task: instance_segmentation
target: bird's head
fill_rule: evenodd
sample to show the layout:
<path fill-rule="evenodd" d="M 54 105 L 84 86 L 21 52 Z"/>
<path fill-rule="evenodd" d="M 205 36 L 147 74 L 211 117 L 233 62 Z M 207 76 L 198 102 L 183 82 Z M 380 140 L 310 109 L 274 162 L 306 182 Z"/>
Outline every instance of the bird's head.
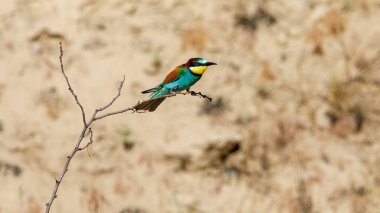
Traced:
<path fill-rule="evenodd" d="M 184 65 L 190 69 L 190 71 L 196 74 L 201 75 L 207 70 L 208 66 L 217 65 L 216 63 L 212 62 L 210 62 L 202 58 L 192 58 L 188 60 L 188 62 Z"/>

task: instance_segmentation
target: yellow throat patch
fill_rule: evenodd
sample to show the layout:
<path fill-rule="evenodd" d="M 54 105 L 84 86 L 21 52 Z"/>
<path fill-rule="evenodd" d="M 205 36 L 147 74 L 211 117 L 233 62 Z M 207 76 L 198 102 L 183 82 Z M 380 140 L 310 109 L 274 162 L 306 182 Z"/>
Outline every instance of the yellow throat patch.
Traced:
<path fill-rule="evenodd" d="M 207 70 L 208 66 L 198 66 L 196 67 L 191 67 L 189 68 L 191 71 L 192 72 L 195 74 L 201 75 Z"/>

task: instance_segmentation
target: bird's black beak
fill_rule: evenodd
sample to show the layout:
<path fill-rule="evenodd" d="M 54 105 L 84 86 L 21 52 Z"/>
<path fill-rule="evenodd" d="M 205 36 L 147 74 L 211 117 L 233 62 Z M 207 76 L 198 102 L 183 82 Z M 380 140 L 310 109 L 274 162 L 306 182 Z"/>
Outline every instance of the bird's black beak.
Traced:
<path fill-rule="evenodd" d="M 217 63 L 211 62 L 207 62 L 206 61 L 205 66 L 208 66 L 217 65 Z"/>

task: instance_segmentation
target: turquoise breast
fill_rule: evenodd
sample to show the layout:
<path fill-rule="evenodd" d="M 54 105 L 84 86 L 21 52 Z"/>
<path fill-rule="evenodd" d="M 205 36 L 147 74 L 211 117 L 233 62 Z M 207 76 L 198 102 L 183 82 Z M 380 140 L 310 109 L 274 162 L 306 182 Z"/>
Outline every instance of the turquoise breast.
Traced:
<path fill-rule="evenodd" d="M 198 81 L 200 80 L 201 76 L 202 75 L 196 75 L 190 72 L 192 71 L 188 70 L 187 70 L 183 76 L 176 81 L 173 82 L 165 85 L 164 87 L 168 89 L 177 88 L 176 91 L 181 91 L 187 89 L 192 86 Z"/>

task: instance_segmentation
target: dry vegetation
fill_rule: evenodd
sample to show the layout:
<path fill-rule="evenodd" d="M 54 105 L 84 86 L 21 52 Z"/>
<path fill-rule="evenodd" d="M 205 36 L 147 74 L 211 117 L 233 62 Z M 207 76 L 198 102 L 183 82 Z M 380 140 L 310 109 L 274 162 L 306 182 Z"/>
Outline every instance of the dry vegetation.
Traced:
<path fill-rule="evenodd" d="M 166 72 L 193 56 L 201 56 L 219 63 L 217 67 L 212 67 L 194 89 L 213 97 L 211 104 L 200 99 L 181 96 L 169 99 L 155 113 L 135 114 L 107 119 L 94 126 L 94 144 L 77 156 L 50 212 L 108 212 L 131 213 L 166 212 L 343 212 L 380 212 L 380 132 L 380 3 L 374 0 L 294 1 L 279 0 L 267 1 L 230 0 L 212 1 L 189 1 L 175 0 L 153 1 L 44 1 L 6 1 L 0 10 L 0 112 L 0 182 L 0 212 L 41 212 L 50 193 L 54 178 L 61 168 L 82 121 L 59 72 L 58 53 L 58 41 L 64 41 L 66 62 L 65 67 L 74 87 L 87 109 L 103 104 L 104 98 L 112 96 L 121 76 L 126 75 L 125 96 L 116 103 L 115 108 L 127 107 L 143 97 L 139 92 L 161 81 Z"/>

